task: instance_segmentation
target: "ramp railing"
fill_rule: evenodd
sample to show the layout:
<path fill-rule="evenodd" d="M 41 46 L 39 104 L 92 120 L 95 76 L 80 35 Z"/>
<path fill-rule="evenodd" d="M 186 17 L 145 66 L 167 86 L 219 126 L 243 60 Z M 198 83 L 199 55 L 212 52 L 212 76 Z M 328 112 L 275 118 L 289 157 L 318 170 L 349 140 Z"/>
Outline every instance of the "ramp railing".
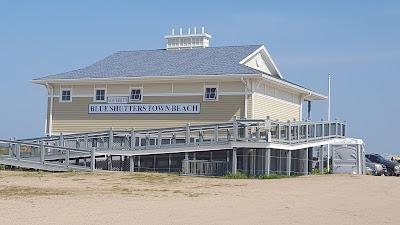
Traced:
<path fill-rule="evenodd" d="M 2 147 L 7 145 L 8 153 L 4 155 L 4 147 L 3 148 L 3 154 L 0 155 L 0 162 L 3 164 L 15 165 L 21 167 L 42 169 L 53 168 L 48 170 L 56 171 L 81 170 L 89 170 L 93 171 L 95 168 L 95 149 L 87 150 L 89 149 L 81 149 L 61 146 L 59 145 L 50 145 L 42 141 L 43 142 L 36 143 L 24 141 L 8 140 L 0 140 Z M 83 162 L 79 161 L 84 158 Z"/>

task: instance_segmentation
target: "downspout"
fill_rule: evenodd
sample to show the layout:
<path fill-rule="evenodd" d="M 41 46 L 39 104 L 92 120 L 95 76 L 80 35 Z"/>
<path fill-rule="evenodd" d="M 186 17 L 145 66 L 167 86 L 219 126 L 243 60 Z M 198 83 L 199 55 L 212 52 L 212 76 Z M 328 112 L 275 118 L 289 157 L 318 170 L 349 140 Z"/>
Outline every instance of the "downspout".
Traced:
<path fill-rule="evenodd" d="M 311 119 L 311 100 L 307 100 L 308 105 L 307 108 L 307 120 L 310 121 Z M 310 91 L 308 95 L 309 96 L 311 96 L 312 95 Z"/>
<path fill-rule="evenodd" d="M 50 91 L 50 99 L 49 112 L 49 116 L 47 124 L 48 124 L 47 133 L 48 136 L 50 136 L 52 135 L 53 117 L 53 109 L 54 95 L 54 91 L 53 87 L 46 82 L 46 86 L 48 91 L 48 95 Z"/>

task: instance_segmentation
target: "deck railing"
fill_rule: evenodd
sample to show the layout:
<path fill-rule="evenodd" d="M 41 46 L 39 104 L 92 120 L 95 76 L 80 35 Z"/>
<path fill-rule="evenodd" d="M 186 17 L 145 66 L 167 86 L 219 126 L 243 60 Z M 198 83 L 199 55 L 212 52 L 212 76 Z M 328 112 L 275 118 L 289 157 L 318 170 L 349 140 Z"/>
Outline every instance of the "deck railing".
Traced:
<path fill-rule="evenodd" d="M 346 131 L 346 124 L 338 121 L 328 121 L 312 122 L 308 121 L 296 122 L 283 122 L 267 120 L 250 120 L 234 119 L 233 121 L 224 123 L 200 125 L 187 125 L 182 127 L 138 130 L 111 130 L 98 132 L 63 135 L 16 140 L 0 140 L 0 143 L 8 145 L 9 153 L 0 157 L 43 165 L 60 166 L 66 169 L 89 170 L 95 170 L 95 157 L 99 154 L 108 154 L 113 151 L 126 151 L 149 150 L 154 151 L 171 148 L 182 148 L 183 152 L 187 147 L 200 146 L 226 145 L 232 143 L 240 142 L 273 143 L 288 145 L 345 137 Z M 187 170 L 190 175 L 190 165 L 197 165 L 195 161 L 188 164 Z M 69 163 L 72 159 L 76 159 L 76 163 Z M 210 168 L 214 166 L 220 166 L 210 164 Z"/>
<path fill-rule="evenodd" d="M 288 145 L 337 138 L 345 137 L 346 133 L 346 123 L 338 121 L 325 121 L 313 122 L 309 121 L 293 122 L 283 122 L 267 120 L 248 120 L 236 119 L 232 121 L 224 123 L 200 125 L 192 125 L 188 124 L 183 127 L 136 130 L 112 130 L 97 132 L 65 135 L 61 134 L 57 136 L 33 138 L 34 139 L 24 139 L 18 140 L 23 142 L 40 143 L 44 143 L 51 146 L 61 146 L 79 149 L 88 149 L 95 148 L 98 150 L 134 150 L 155 149 L 177 147 L 206 145 L 219 144 L 226 144 L 232 142 L 258 142 L 288 144 Z"/>

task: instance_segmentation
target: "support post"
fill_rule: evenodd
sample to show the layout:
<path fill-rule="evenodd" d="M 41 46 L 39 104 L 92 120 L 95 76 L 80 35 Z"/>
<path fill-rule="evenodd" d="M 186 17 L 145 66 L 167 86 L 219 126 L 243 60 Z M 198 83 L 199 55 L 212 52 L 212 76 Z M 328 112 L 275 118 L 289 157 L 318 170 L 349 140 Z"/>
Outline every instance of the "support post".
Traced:
<path fill-rule="evenodd" d="M 300 141 L 300 131 L 301 127 L 299 124 L 297 127 L 297 143 L 301 142 Z"/>
<path fill-rule="evenodd" d="M 14 144 L 9 144 L 9 149 L 8 147 L 9 152 L 7 153 L 9 153 L 9 157 L 13 157 L 13 154 Z"/>
<path fill-rule="evenodd" d="M 112 155 L 108 155 L 107 158 L 107 169 L 110 171 L 112 171 Z"/>
<path fill-rule="evenodd" d="M 308 171 L 309 173 L 312 172 L 313 168 L 313 155 L 314 147 L 310 147 L 309 149 L 308 147 Z"/>
<path fill-rule="evenodd" d="M 237 141 L 238 137 L 238 123 L 235 115 L 233 122 L 233 141 Z"/>
<path fill-rule="evenodd" d="M 256 175 L 255 168 L 255 163 L 256 163 L 254 159 L 255 151 L 255 149 L 250 149 L 249 152 L 250 164 L 249 168 L 250 166 L 250 171 L 249 171 L 252 176 Z"/>
<path fill-rule="evenodd" d="M 290 176 L 291 174 L 291 155 L 292 151 L 289 150 L 287 154 L 287 175 Z"/>
<path fill-rule="evenodd" d="M 319 149 L 319 169 L 321 174 L 325 173 L 324 172 L 324 168 L 323 155 L 323 151 L 324 153 L 323 148 L 323 146 L 320 146 Z"/>
<path fill-rule="evenodd" d="M 260 128 L 259 123 L 256 128 L 256 137 L 257 143 L 259 141 L 261 136 L 260 132 Z"/>
<path fill-rule="evenodd" d="M 91 165 L 90 163 L 91 167 L 91 171 L 94 172 L 95 168 L 96 161 L 95 154 L 95 150 L 96 150 L 94 146 L 91 150 Z"/>
<path fill-rule="evenodd" d="M 188 145 L 190 144 L 190 123 L 187 123 L 186 128 L 185 137 L 187 146 Z"/>
<path fill-rule="evenodd" d="M 332 147 L 332 144 L 330 150 L 331 148 L 331 159 L 332 159 L 331 164 L 332 170 L 331 168 L 331 173 L 334 173 L 335 169 L 335 160 L 334 147 Z"/>
<path fill-rule="evenodd" d="M 67 149 L 66 151 L 65 158 L 65 162 L 64 162 L 67 167 L 69 166 L 70 162 L 69 163 L 70 154 L 70 150 Z"/>
<path fill-rule="evenodd" d="M 174 132 L 172 135 L 172 144 L 175 145 L 176 143 L 176 135 Z"/>
<path fill-rule="evenodd" d="M 112 133 L 114 133 L 112 129 L 110 129 L 109 134 L 109 140 L 108 147 L 110 150 L 113 149 L 114 139 L 113 141 L 114 137 L 114 134 Z"/>
<path fill-rule="evenodd" d="M 271 143 L 272 142 L 271 138 L 272 140 L 271 129 L 271 122 L 268 116 L 267 119 L 265 121 L 265 138 L 267 143 Z"/>
<path fill-rule="evenodd" d="M 158 137 L 157 144 L 159 148 L 161 148 L 162 142 L 162 132 L 160 129 L 158 132 Z"/>
<path fill-rule="evenodd" d="M 244 131 L 244 137 L 245 141 L 248 141 L 249 137 L 249 129 L 248 124 L 244 124 L 243 133 Z"/>
<path fill-rule="evenodd" d="M 268 177 L 270 174 L 270 167 L 271 157 L 271 153 L 269 148 L 266 148 L 265 151 L 265 173 Z"/>
<path fill-rule="evenodd" d="M 362 158 L 362 154 L 361 151 L 362 153 L 361 145 L 359 144 L 357 144 L 357 161 L 356 159 L 357 164 L 356 169 L 357 167 L 357 173 L 358 175 L 362 175 L 362 160 L 361 162 Z"/>
<path fill-rule="evenodd" d="M 141 158 L 139 154 L 138 159 L 138 172 L 140 172 L 141 164 Z"/>
<path fill-rule="evenodd" d="M 214 132 L 214 141 L 215 143 L 218 142 L 219 136 L 219 129 L 218 124 L 216 127 L 215 125 Z"/>
<path fill-rule="evenodd" d="M 84 138 L 84 145 L 85 149 L 89 149 L 88 138 L 89 140 L 88 135 L 85 135 Z"/>
<path fill-rule="evenodd" d="M 305 129 L 305 134 L 306 142 L 308 142 L 309 134 L 309 127 L 308 122 L 306 122 Z"/>
<path fill-rule="evenodd" d="M 119 158 L 120 158 L 120 171 L 123 171 L 123 157 L 121 154 Z"/>
<path fill-rule="evenodd" d="M 278 142 L 281 143 L 281 125 L 279 124 L 277 124 L 277 130 Z"/>
<path fill-rule="evenodd" d="M 45 149 L 44 144 L 45 143 L 41 142 L 40 147 L 40 160 L 41 164 L 44 164 L 45 162 Z"/>
<path fill-rule="evenodd" d="M 307 148 L 305 148 L 303 152 L 305 153 L 303 153 L 304 157 L 303 156 L 304 163 L 303 161 L 304 165 L 304 174 L 307 175 L 309 174 L 309 167 L 308 165 L 309 161 L 308 163 L 309 155 L 309 149 Z"/>
<path fill-rule="evenodd" d="M 200 144 L 203 143 L 203 131 L 200 130 L 198 135 L 199 137 L 199 142 Z"/>
<path fill-rule="evenodd" d="M 172 161 L 171 160 L 171 154 L 168 154 L 168 171 L 171 172 L 171 165 Z"/>
<path fill-rule="evenodd" d="M 129 160 L 130 164 L 129 170 L 130 172 L 134 172 L 134 156 L 129 156 Z"/>
<path fill-rule="evenodd" d="M 327 171 L 328 175 L 330 171 L 330 149 L 331 145 L 329 143 L 327 146 Z"/>
<path fill-rule="evenodd" d="M 233 148 L 232 153 L 232 174 L 236 174 L 237 172 L 237 148 Z"/>
<path fill-rule="evenodd" d="M 147 149 L 150 145 L 150 136 L 147 134 L 145 137 L 145 146 Z"/>
<path fill-rule="evenodd" d="M 59 138 L 59 146 L 64 147 L 65 145 L 64 141 L 64 137 L 63 133 L 60 133 Z"/>
<path fill-rule="evenodd" d="M 136 141 L 135 130 L 133 129 L 132 128 L 131 133 L 130 146 L 131 150 L 134 150 L 136 146 Z"/>
<path fill-rule="evenodd" d="M 16 156 L 17 160 L 20 160 L 21 156 L 21 144 L 17 144 L 15 145 L 16 149 Z"/>

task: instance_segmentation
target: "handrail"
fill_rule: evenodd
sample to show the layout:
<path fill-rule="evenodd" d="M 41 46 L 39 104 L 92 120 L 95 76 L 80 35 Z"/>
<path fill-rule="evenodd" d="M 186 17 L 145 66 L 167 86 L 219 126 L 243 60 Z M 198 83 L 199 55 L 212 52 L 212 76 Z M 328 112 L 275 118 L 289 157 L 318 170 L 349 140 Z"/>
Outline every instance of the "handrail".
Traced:
<path fill-rule="evenodd" d="M 59 146 L 49 145 L 41 144 L 26 142 L 15 140 L 6 140 L 0 139 L 0 143 L 1 142 L 12 144 L 18 144 L 35 147 L 40 147 L 42 146 L 46 148 L 51 148 L 61 150 L 68 150 L 77 152 L 90 153 L 91 151 L 87 149 L 82 149 L 74 148 Z"/>

